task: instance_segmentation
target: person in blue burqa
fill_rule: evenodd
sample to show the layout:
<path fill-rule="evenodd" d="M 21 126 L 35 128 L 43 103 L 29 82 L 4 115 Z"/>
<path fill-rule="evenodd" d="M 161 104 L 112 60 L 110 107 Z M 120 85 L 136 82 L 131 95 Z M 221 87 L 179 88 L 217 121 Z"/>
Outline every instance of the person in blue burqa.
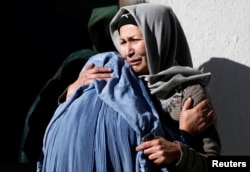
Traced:
<path fill-rule="evenodd" d="M 91 57 L 83 67 L 77 80 L 69 86 L 61 98 L 61 103 L 55 112 L 45 132 L 41 156 L 37 166 L 37 172 L 76 172 L 84 171 L 88 172 L 105 171 L 141 172 L 172 171 L 208 171 L 207 160 L 208 156 L 220 155 L 220 140 L 215 125 L 215 113 L 212 107 L 212 103 L 206 90 L 211 74 L 202 72 L 192 67 L 192 62 L 186 39 L 180 24 L 177 18 L 170 7 L 157 4 L 143 3 L 135 5 L 121 7 L 110 23 L 110 33 L 115 46 L 118 51 L 100 53 Z M 151 133 L 151 138 L 144 137 Z M 62 99 L 66 97 L 66 102 Z"/>
<path fill-rule="evenodd" d="M 35 100 L 32 104 L 27 114 L 26 119 L 24 130 L 22 138 L 22 142 L 20 148 L 19 162 L 22 163 L 36 164 L 42 147 L 42 141 L 43 137 L 46 127 L 51 119 L 58 105 L 58 98 L 68 85 L 74 81 L 78 76 L 78 74 L 84 64 L 87 62 L 88 58 L 100 52 L 110 51 L 115 49 L 110 36 L 109 29 L 108 25 L 113 17 L 116 13 L 118 9 L 118 5 L 114 4 L 109 6 L 97 7 L 93 9 L 89 19 L 88 24 L 89 35 L 92 41 L 93 47 L 92 49 L 82 49 L 74 52 L 70 54 L 56 72 L 52 78 L 50 78 L 41 90 Z M 101 42 L 105 42 L 105 44 L 101 46 Z"/>

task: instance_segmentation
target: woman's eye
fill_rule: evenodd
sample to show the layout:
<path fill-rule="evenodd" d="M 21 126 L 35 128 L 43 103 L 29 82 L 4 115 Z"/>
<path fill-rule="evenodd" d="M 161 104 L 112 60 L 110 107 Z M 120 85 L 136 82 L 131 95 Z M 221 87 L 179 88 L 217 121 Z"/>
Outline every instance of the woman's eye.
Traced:
<path fill-rule="evenodd" d="M 134 39 L 131 41 L 136 42 L 140 41 L 140 39 Z"/>
<path fill-rule="evenodd" d="M 121 41 L 120 44 L 122 45 L 126 43 L 125 41 Z"/>

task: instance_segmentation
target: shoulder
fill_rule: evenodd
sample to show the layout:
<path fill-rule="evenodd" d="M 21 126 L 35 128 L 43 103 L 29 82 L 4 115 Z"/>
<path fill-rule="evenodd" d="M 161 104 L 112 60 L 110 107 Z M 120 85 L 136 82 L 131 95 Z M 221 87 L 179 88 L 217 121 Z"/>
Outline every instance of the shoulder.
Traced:
<path fill-rule="evenodd" d="M 168 109 L 170 115 L 172 119 L 179 121 L 180 115 L 181 110 L 184 103 L 189 97 L 191 97 L 193 101 L 193 105 L 195 106 L 197 104 L 201 101 L 205 99 L 209 98 L 206 87 L 198 83 L 194 84 L 181 85 L 179 88 L 177 88 L 175 93 L 169 98 Z"/>
<path fill-rule="evenodd" d="M 183 89 L 182 94 L 182 105 L 181 103 L 182 107 L 185 101 L 186 101 L 188 97 L 191 97 L 193 101 L 193 105 L 195 106 L 196 105 L 201 101 L 205 99 L 209 98 L 207 90 L 207 87 L 204 86 L 200 84 L 193 84 L 189 85 Z"/>

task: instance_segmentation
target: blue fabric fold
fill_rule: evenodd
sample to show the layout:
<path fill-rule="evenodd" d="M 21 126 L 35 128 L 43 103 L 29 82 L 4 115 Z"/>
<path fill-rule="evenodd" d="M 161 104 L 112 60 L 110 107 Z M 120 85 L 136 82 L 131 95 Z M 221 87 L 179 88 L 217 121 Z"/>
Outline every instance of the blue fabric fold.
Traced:
<path fill-rule="evenodd" d="M 141 143 L 141 139 L 146 133 L 153 132 L 159 136 L 164 136 L 164 132 L 160 122 L 159 117 L 148 92 L 143 83 L 132 71 L 128 63 L 117 52 L 106 52 L 92 56 L 85 65 L 83 69 L 89 64 L 93 63 L 97 66 L 112 67 L 114 76 L 107 81 L 103 80 L 97 80 L 89 85 L 83 85 L 65 102 L 59 105 L 54 114 L 47 128 L 44 136 L 42 153 L 41 158 L 38 162 L 37 169 L 38 172 L 103 172 L 113 172 L 167 171 L 167 169 L 157 167 L 140 152 L 135 152 L 135 147 Z"/>

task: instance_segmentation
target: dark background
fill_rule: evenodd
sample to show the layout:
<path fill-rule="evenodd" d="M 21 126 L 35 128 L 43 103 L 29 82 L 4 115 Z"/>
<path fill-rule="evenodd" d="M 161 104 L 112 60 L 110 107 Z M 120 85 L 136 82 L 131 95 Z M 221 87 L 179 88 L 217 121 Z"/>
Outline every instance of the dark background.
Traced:
<path fill-rule="evenodd" d="M 118 0 L 64 0 L 60 1 L 52 0 L 27 0 L 21 1 L 19 0 L 5 1 L 4 18 L 2 21 L 2 53 L 1 57 L 2 61 L 2 91 L 3 99 L 0 128 L 1 134 L 1 147 L 0 162 L 1 166 L 11 164 L 18 164 L 18 156 L 21 138 L 23 130 L 26 115 L 30 106 L 47 80 L 51 78 L 68 55 L 77 50 L 93 47 L 88 34 L 87 25 L 92 9 L 96 7 L 118 4 Z"/>

